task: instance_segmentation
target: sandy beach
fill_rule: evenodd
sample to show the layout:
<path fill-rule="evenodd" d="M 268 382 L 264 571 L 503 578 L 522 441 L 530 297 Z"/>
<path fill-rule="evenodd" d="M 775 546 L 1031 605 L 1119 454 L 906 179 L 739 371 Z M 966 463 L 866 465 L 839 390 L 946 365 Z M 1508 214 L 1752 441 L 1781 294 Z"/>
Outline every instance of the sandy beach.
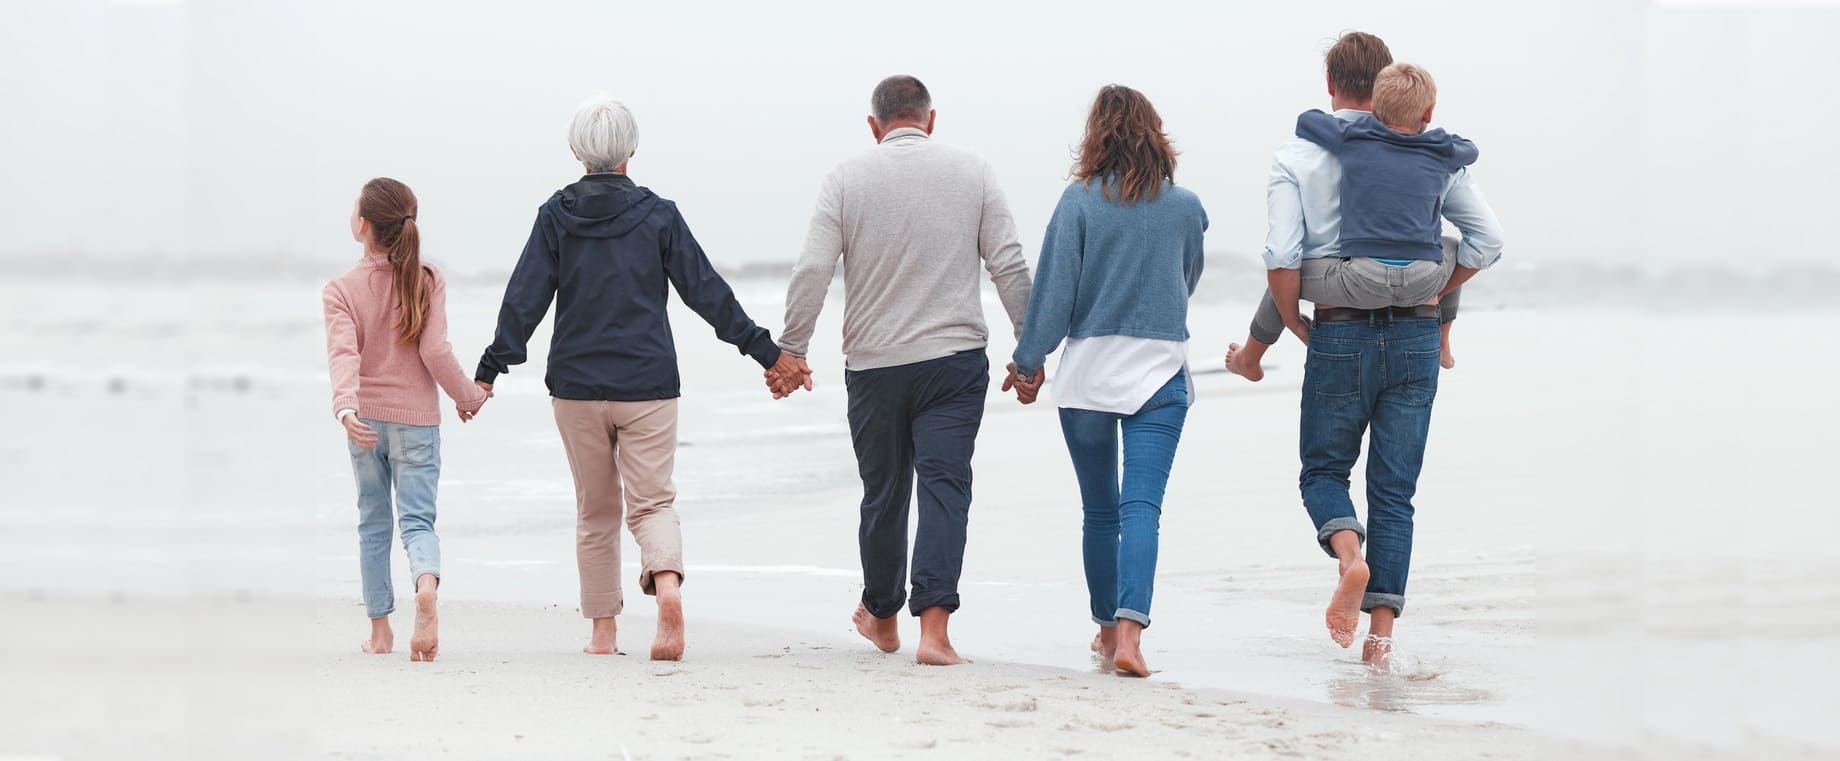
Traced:
<path fill-rule="evenodd" d="M 975 665 L 941 670 L 911 664 L 916 625 L 903 617 L 904 652 L 881 657 L 856 638 L 847 619 L 860 590 L 854 542 L 857 483 L 849 449 L 833 315 L 814 349 L 818 391 L 774 404 L 758 387 L 758 373 L 687 315 L 674 315 L 687 380 L 677 478 L 687 545 L 688 659 L 677 665 L 643 660 L 652 622 L 629 565 L 620 657 L 581 655 L 587 627 L 575 609 L 572 492 L 537 366 L 516 371 L 476 422 L 443 427 L 443 648 L 436 664 L 407 661 L 408 596 L 396 613 L 397 654 L 362 656 L 350 467 L 327 405 L 313 286 L 199 287 L 182 309 L 152 297 L 147 287 L 46 285 L 7 289 L 1 348 L 22 359 L 0 377 L 0 409 L 33 438 L 1 441 L 0 573 L 0 755 L 57 758 L 1065 758 L 1127 753 L 1153 758 L 1831 757 L 1824 702 L 1793 699 L 1807 681 L 1840 678 L 1830 657 L 1834 626 L 1793 626 L 1791 611 L 1832 611 L 1831 554 L 1787 552 L 1791 537 L 1746 528 L 1706 562 L 1684 565 L 1666 551 L 1719 534 L 1718 511 L 1734 494 L 1722 481 L 1666 479 L 1630 451 L 1712 471 L 1693 437 L 1753 414 L 1834 416 L 1831 397 L 1727 393 L 1753 386 L 1710 366 L 1681 386 L 1657 383 L 1648 358 L 1690 352 L 1699 336 L 1769 324 L 1774 318 L 1664 318 L 1582 308 L 1540 313 L 1478 291 L 1459 334 L 1459 369 L 1443 378 L 1419 509 L 1410 609 L 1400 623 L 1399 673 L 1374 675 L 1324 635 L 1320 613 L 1334 576 L 1297 501 L 1295 439 L 1300 347 L 1281 344 L 1259 386 L 1211 370 L 1220 347 L 1243 331 L 1247 302 L 1201 299 L 1192 320 L 1198 397 L 1166 500 L 1148 681 L 1095 672 L 1079 564 L 1077 494 L 1050 406 L 1023 408 L 994 394 L 978 446 L 978 480 L 955 644 Z M 449 296 L 457 350 L 469 358 L 487 338 L 497 289 L 474 286 Z M 1805 485 L 1789 478 L 1747 486 L 1752 514 L 1789 522 Z M 1814 379 L 1818 359 L 1756 332 L 1772 377 Z M 1797 471 L 1819 460 L 1785 439 L 1761 439 L 1740 464 Z M 1725 600 L 1746 612 L 1740 633 L 1692 626 L 1691 599 Z M 784 288 L 770 279 L 736 284 L 745 304 L 771 324 Z M 1603 331 L 1568 364 L 1542 361 L 1557 336 Z M 144 321 L 116 324 L 100 304 L 137 304 Z M 1782 593 L 1761 600 L 1738 583 L 1768 577 Z M 1642 379 L 1606 389 L 1602 376 Z"/>
<path fill-rule="evenodd" d="M 682 663 L 653 663 L 638 655 L 591 657 L 577 652 L 579 625 L 572 611 L 475 603 L 450 605 L 443 618 L 450 633 L 435 664 L 411 664 L 403 653 L 372 657 L 357 652 L 348 606 L 336 604 L 193 603 L 182 606 L 7 600 L 8 619 L 48 625 L 4 634 L 8 673 L 46 688 L 27 694 L 8 690 L 0 706 L 9 718 L 8 749 L 65 758 L 175 757 L 484 758 L 1090 758 L 1134 750 L 1165 758 L 1532 758 L 1540 742 L 1523 729 L 1279 700 L 1251 694 L 1126 679 L 1103 673 L 985 661 L 960 669 L 922 668 L 907 654 L 883 655 L 847 638 L 727 625 L 692 629 L 692 657 Z M 652 621 L 644 615 L 623 616 L 623 650 L 642 652 Z M 219 639 L 187 622 L 227 623 Z M 103 633 L 127 630 L 140 633 L 123 644 Z"/>

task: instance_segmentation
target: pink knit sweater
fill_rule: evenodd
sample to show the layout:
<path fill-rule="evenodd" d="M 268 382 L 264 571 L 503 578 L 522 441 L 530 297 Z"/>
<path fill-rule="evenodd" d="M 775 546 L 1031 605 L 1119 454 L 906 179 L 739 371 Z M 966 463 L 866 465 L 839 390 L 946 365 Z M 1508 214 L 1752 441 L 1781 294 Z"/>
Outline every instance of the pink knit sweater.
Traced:
<path fill-rule="evenodd" d="M 325 285 L 323 298 L 334 415 L 342 409 L 354 409 L 361 418 L 416 425 L 439 425 L 442 419 L 436 383 L 463 409 L 476 410 L 484 403 L 487 393 L 472 382 L 456 359 L 447 336 L 444 280 L 438 270 L 431 269 L 429 310 L 417 345 L 405 345 L 399 339 L 396 324 L 400 310 L 390 269 L 383 257 L 367 256 L 351 270 Z"/>

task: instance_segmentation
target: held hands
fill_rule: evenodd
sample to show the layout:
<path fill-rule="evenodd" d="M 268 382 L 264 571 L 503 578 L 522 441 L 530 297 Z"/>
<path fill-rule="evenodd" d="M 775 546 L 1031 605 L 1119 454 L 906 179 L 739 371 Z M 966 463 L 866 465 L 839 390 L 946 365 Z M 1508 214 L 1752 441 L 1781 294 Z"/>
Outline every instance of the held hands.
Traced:
<path fill-rule="evenodd" d="M 463 405 L 455 405 L 460 419 L 463 423 L 468 422 L 475 417 L 483 407 L 485 402 L 481 401 L 479 406 L 471 410 L 465 409 Z M 493 384 L 480 381 L 475 381 L 476 385 L 486 392 L 486 399 L 488 400 L 494 397 L 493 388 Z"/>
<path fill-rule="evenodd" d="M 813 389 L 812 370 L 803 358 L 782 350 L 779 358 L 772 367 L 767 369 L 764 374 L 764 382 L 775 400 L 785 398 L 801 388 L 809 392 Z"/>
<path fill-rule="evenodd" d="M 1037 398 L 1041 387 L 1045 382 L 1045 368 L 1039 369 L 1031 376 L 1027 376 L 1020 374 L 1015 363 L 1011 362 L 1007 365 L 1008 372 L 1001 387 L 1002 391 L 1016 390 L 1018 402 L 1025 405 L 1033 403 Z"/>

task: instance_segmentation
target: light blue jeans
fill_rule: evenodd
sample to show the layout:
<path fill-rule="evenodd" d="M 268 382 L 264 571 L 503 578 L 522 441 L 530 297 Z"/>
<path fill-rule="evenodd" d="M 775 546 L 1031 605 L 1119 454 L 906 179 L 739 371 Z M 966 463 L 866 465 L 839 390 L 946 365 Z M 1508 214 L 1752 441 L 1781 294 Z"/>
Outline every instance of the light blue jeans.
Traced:
<path fill-rule="evenodd" d="M 1083 501 L 1083 559 L 1093 621 L 1105 627 L 1115 626 L 1118 619 L 1132 620 L 1148 628 L 1157 556 L 1161 507 L 1175 451 L 1179 442 L 1190 402 L 1185 371 L 1177 373 L 1134 414 L 1126 415 L 1067 408 L 1058 411 Z M 1123 458 L 1122 479 L 1119 464 L 1121 433 Z"/>
<path fill-rule="evenodd" d="M 424 573 L 440 578 L 440 546 L 435 530 L 437 488 L 440 469 L 439 426 L 418 426 L 367 419 L 360 419 L 375 430 L 379 438 L 374 449 L 362 449 L 347 441 L 358 489 L 358 511 L 359 557 L 364 601 L 369 618 L 387 617 L 396 607 L 391 576 L 390 549 L 393 517 L 399 523 L 402 541 L 409 560 L 411 585 Z"/>

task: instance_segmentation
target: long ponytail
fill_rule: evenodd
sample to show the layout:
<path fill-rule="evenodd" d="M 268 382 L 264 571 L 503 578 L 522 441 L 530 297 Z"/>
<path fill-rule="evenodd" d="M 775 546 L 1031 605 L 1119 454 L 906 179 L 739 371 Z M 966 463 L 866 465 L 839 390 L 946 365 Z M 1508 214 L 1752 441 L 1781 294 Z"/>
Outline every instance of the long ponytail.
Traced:
<path fill-rule="evenodd" d="M 405 344 L 417 344 L 426 321 L 429 302 L 428 274 L 419 257 L 419 231 L 416 220 L 418 203 L 412 191 L 401 182 L 388 178 L 376 178 L 365 184 L 359 203 L 359 214 L 372 224 L 372 240 L 386 252 L 400 309 L 397 327 L 400 341 Z"/>

